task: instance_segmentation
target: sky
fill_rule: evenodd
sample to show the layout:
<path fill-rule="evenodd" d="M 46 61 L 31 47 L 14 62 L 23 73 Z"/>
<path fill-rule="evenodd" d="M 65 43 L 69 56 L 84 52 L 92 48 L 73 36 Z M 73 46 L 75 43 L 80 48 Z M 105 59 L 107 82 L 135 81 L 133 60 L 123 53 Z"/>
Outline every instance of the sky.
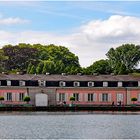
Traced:
<path fill-rule="evenodd" d="M 82 67 L 86 67 L 92 64 L 96 61 L 102 59 L 107 59 L 106 54 L 111 47 L 115 48 L 123 44 L 128 43 L 140 44 L 140 1 L 83 1 L 76 1 L 71 1 L 0 1 L 0 47 L 3 47 L 4 45 L 11 44 L 15 45 L 19 43 L 29 43 L 34 44 L 39 43 L 45 45 L 51 44 L 60 45 L 67 47 L 72 52 L 79 57 L 80 64 Z"/>

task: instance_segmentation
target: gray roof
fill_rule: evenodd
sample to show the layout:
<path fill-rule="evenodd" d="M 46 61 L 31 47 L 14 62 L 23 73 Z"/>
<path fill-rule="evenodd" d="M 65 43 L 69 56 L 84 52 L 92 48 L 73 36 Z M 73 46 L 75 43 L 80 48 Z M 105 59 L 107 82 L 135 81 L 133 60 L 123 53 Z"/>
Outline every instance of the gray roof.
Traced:
<path fill-rule="evenodd" d="M 25 74 L 21 75 L 17 74 L 0 74 L 0 80 L 36 80 L 53 81 L 140 81 L 140 76 L 126 75 L 54 75 L 56 74 L 52 75 L 45 75 L 41 74 L 37 75 L 31 74 Z"/>

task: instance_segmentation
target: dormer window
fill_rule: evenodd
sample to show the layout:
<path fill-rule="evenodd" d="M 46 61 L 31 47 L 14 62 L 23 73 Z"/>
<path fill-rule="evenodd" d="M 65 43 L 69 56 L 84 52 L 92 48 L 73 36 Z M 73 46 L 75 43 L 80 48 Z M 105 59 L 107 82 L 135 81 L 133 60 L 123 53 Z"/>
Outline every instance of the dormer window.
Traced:
<path fill-rule="evenodd" d="M 108 86 L 108 82 L 103 82 L 103 87 L 107 87 Z"/>
<path fill-rule="evenodd" d="M 66 86 L 66 82 L 62 81 L 60 81 L 59 84 L 60 87 L 62 87 Z"/>
<path fill-rule="evenodd" d="M 94 82 L 90 82 L 92 81 L 88 82 L 88 87 L 93 87 L 94 86 Z"/>
<path fill-rule="evenodd" d="M 7 86 L 11 86 L 11 81 L 9 80 L 7 80 Z"/>
<path fill-rule="evenodd" d="M 118 82 L 118 87 L 122 87 L 122 82 Z"/>
<path fill-rule="evenodd" d="M 19 81 L 19 85 L 21 86 L 25 86 L 25 81 Z"/>
<path fill-rule="evenodd" d="M 80 86 L 80 82 L 74 82 L 74 87 L 79 87 Z"/>
<path fill-rule="evenodd" d="M 46 81 L 41 80 L 37 81 L 39 82 L 39 86 L 46 86 Z"/>

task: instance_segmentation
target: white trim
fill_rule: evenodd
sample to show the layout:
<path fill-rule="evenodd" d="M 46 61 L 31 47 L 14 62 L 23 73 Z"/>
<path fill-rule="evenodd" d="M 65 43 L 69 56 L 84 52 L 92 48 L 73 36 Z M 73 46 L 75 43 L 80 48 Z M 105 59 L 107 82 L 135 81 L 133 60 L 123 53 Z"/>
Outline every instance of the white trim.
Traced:
<path fill-rule="evenodd" d="M 123 98 L 124 98 L 122 93 L 117 93 L 117 103 L 119 101 L 123 102 Z"/>
<path fill-rule="evenodd" d="M 108 82 L 103 82 L 103 87 L 108 87 Z"/>
<path fill-rule="evenodd" d="M 56 101 L 59 101 L 59 93 L 56 93 Z"/>
<path fill-rule="evenodd" d="M 102 102 L 102 93 L 100 93 L 99 96 L 99 101 Z"/>
<path fill-rule="evenodd" d="M 95 93 L 93 93 L 93 101 L 97 101 L 97 94 Z"/>
<path fill-rule="evenodd" d="M 9 80 L 7 80 L 7 86 L 11 86 L 11 81 Z"/>
<path fill-rule="evenodd" d="M 111 102 L 112 100 L 112 96 L 110 92 L 108 95 L 108 102 Z"/>
<path fill-rule="evenodd" d="M 122 87 L 122 82 L 120 80 L 118 83 L 118 87 Z"/>
<path fill-rule="evenodd" d="M 84 99 L 87 103 L 88 99 L 88 94 L 84 94 Z"/>
<path fill-rule="evenodd" d="M 94 82 L 90 81 L 88 83 L 88 87 L 93 87 L 94 86 Z M 90 84 L 91 84 L 91 85 L 90 86 Z"/>
<path fill-rule="evenodd" d="M 38 80 L 39 87 L 40 85 L 41 87 L 46 86 L 46 81 L 40 80 Z"/>
<path fill-rule="evenodd" d="M 19 85 L 21 86 L 25 86 L 25 81 L 19 81 Z"/>
<path fill-rule="evenodd" d="M 140 93 L 138 93 L 137 98 L 138 98 L 138 102 L 140 102 Z"/>
<path fill-rule="evenodd" d="M 74 87 L 79 87 L 80 86 L 80 82 L 75 81 L 73 84 Z"/>
<path fill-rule="evenodd" d="M 59 84 L 60 87 L 62 87 L 66 86 L 66 82 L 62 81 L 60 81 Z"/>

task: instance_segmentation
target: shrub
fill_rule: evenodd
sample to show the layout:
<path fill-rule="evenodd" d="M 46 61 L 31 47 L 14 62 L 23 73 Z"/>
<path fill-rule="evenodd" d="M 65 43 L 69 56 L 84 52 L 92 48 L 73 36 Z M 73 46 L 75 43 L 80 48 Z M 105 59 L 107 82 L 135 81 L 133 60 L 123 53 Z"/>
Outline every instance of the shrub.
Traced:
<path fill-rule="evenodd" d="M 136 99 L 138 98 L 134 97 L 130 99 L 132 100 L 130 101 L 134 101 L 133 102 L 138 100 Z"/>
<path fill-rule="evenodd" d="M 136 100 L 137 102 L 137 98 L 135 97 L 134 97 L 132 99 L 131 97 L 131 101 L 133 102 L 133 105 Z"/>
<path fill-rule="evenodd" d="M 70 101 L 75 101 L 75 97 L 71 96 L 70 99 Z"/>
<path fill-rule="evenodd" d="M 0 96 L 0 101 L 3 101 L 4 99 L 4 97 L 2 96 Z"/>
<path fill-rule="evenodd" d="M 23 100 L 28 103 L 30 101 L 30 97 L 29 96 L 25 96 Z"/>

